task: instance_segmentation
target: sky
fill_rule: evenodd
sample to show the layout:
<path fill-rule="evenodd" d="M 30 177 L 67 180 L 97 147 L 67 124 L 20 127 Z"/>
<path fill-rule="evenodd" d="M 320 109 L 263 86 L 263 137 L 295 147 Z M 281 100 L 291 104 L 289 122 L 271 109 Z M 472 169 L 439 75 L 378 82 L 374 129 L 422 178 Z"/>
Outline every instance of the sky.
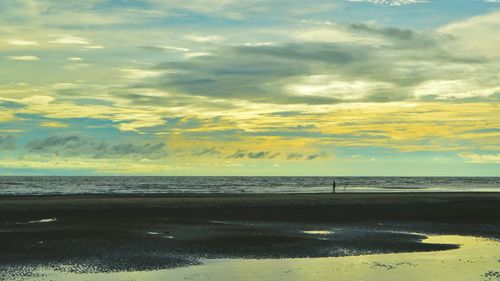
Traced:
<path fill-rule="evenodd" d="M 252 175 L 401 176 L 500 176 L 500 0 L 316 0 L 303 1 L 167 0 L 93 0 L 83 1 L 14 0 L 0 2 L 0 175 Z"/>

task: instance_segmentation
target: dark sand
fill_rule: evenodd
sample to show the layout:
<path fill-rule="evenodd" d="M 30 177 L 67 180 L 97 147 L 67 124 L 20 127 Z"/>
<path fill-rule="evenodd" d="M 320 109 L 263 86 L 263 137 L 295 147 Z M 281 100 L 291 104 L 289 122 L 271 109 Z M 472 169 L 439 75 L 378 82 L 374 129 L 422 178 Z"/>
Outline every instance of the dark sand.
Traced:
<path fill-rule="evenodd" d="M 86 272 L 159 269 L 199 263 L 201 258 L 268 258 L 341 256 L 396 252 L 431 251 L 457 248 L 457 245 L 420 243 L 425 236 L 417 233 L 434 234 L 456 234 L 500 238 L 500 193 L 415 193 L 349 194 L 302 194 L 244 195 L 184 194 L 131 196 L 123 195 L 0 197 L 0 269 L 0 277 L 29 275 L 31 269 L 42 266 L 56 267 L 69 265 L 70 270 Z"/>

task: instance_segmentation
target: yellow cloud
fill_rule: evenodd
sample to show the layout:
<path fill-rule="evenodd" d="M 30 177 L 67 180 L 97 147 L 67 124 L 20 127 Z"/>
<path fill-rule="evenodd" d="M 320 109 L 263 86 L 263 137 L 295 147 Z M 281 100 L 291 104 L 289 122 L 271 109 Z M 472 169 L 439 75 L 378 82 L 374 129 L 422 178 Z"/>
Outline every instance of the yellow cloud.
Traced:
<path fill-rule="evenodd" d="M 60 128 L 69 127 L 69 125 L 65 123 L 50 121 L 46 121 L 48 122 L 44 122 L 40 123 L 40 126 L 45 127 Z"/>
<path fill-rule="evenodd" d="M 22 56 L 8 56 L 7 58 L 11 60 L 22 61 L 39 61 L 40 59 L 39 57 L 31 55 L 24 55 Z"/>
<path fill-rule="evenodd" d="M 49 41 L 50 43 L 59 44 L 63 44 L 68 45 L 66 44 L 73 45 L 89 45 L 90 43 L 88 39 L 71 35 L 64 34 L 66 35 L 59 35 L 53 40 Z"/>
<path fill-rule="evenodd" d="M 464 159 L 472 162 L 481 163 L 500 163 L 500 154 L 487 154 L 467 153 L 459 153 L 458 155 Z"/>
<path fill-rule="evenodd" d="M 97 170 L 103 173 L 130 174 L 145 174 L 164 173 L 174 168 L 165 163 L 150 161 L 134 161 L 115 159 L 111 160 L 107 159 L 65 158 L 51 159 L 30 157 L 30 159 L 3 159 L 0 163 L 0 167 L 7 168 L 21 168 L 44 169 L 51 169 L 55 170 L 59 169 L 80 170 Z"/>
<path fill-rule="evenodd" d="M 38 45 L 38 42 L 33 41 L 29 40 L 11 39 L 7 39 L 9 40 L 6 40 L 8 44 L 18 46 L 31 46 Z"/>

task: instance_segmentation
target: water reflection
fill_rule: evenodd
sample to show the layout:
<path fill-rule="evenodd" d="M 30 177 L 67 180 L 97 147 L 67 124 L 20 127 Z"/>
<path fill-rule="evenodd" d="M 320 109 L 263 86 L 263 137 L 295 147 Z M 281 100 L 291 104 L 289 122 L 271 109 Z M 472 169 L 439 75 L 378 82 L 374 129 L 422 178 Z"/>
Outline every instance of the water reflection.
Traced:
<path fill-rule="evenodd" d="M 301 231 L 305 234 L 318 235 L 327 235 L 335 233 L 333 231 L 325 230 L 307 230 L 305 231 Z"/>
<path fill-rule="evenodd" d="M 498 269 L 498 262 L 500 258 L 500 242 L 482 238 L 446 235 L 448 236 L 431 236 L 422 242 L 427 243 L 459 244 L 461 248 L 444 251 L 388 254 L 347 257 L 314 258 L 276 259 L 263 259 L 259 260 L 243 259 L 231 259 L 205 260 L 203 264 L 194 266 L 164 270 L 141 272 L 132 272 L 85 274 L 68 273 L 51 270 L 38 271 L 46 277 L 26 279 L 32 281 L 50 280 L 59 281 L 87 280 L 104 281 L 125 281 L 139 280 L 143 281 L 172 280 L 244 280 L 248 281 L 267 280 L 381 280 L 389 281 L 400 280 L 498 280 L 500 273 Z"/>

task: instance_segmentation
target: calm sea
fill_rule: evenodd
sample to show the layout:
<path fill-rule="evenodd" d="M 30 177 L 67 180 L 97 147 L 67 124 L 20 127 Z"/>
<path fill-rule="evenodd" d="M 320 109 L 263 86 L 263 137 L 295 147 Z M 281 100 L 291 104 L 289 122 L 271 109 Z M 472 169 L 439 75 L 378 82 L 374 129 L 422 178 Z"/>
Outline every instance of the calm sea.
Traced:
<path fill-rule="evenodd" d="M 30 195 L 53 194 L 136 194 L 159 193 L 306 193 L 332 192 L 332 181 L 335 180 L 337 192 L 430 192 L 445 191 L 452 192 L 495 191 L 500 192 L 500 177 L 334 177 L 197 177 L 26 177 L 22 176 L 16 177 L 5 176 L 0 178 L 0 195 Z"/>

